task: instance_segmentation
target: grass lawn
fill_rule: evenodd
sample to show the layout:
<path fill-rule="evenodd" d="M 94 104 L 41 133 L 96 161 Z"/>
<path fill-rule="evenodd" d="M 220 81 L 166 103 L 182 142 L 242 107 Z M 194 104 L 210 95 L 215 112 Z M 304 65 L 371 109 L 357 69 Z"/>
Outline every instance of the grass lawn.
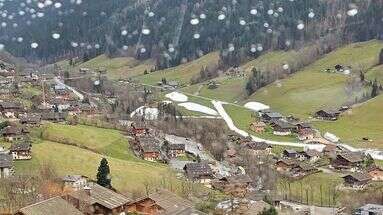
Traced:
<path fill-rule="evenodd" d="M 340 64 L 347 66 L 351 66 L 355 71 L 359 68 L 367 69 L 376 64 L 379 51 L 383 48 L 383 43 L 376 40 L 366 42 L 353 44 L 336 50 L 326 55 L 321 59 L 300 71 L 287 78 L 263 88 L 254 94 L 249 100 L 254 100 L 265 103 L 274 109 L 287 115 L 292 114 L 298 117 L 307 117 L 317 110 L 324 108 L 333 108 L 338 107 L 350 100 L 354 100 L 356 95 L 348 95 L 345 89 L 346 83 L 350 77 L 345 75 L 323 72 L 328 68 L 333 69 L 335 65 Z"/>
<path fill-rule="evenodd" d="M 165 77 L 168 81 L 173 80 L 177 81 L 181 84 L 189 84 L 192 77 L 200 73 L 201 68 L 204 67 L 215 65 L 218 63 L 219 57 L 219 52 L 212 52 L 201 57 L 193 61 L 174 67 L 158 71 L 145 75 L 140 76 L 135 78 L 137 80 L 142 83 L 155 85 L 157 82 L 161 81 L 161 79 Z"/>
<path fill-rule="evenodd" d="M 60 175 L 71 174 L 82 174 L 95 179 L 99 163 L 102 158 L 106 157 L 109 163 L 111 170 L 112 183 L 119 191 L 133 191 L 139 189 L 144 189 L 144 183 L 149 182 L 158 181 L 162 178 L 166 179 L 173 183 L 177 184 L 176 180 L 170 170 L 166 166 L 161 164 L 136 161 L 129 161 L 105 156 L 83 149 L 73 146 L 48 141 L 44 141 L 33 145 L 33 160 L 27 161 L 15 162 L 16 167 L 16 171 L 28 171 L 28 168 L 36 168 L 39 163 L 48 163 L 54 166 Z"/>
<path fill-rule="evenodd" d="M 337 185 L 341 184 L 343 180 L 342 180 L 341 176 L 336 174 L 317 173 L 306 177 L 300 180 L 294 181 L 290 183 L 290 190 L 289 188 L 289 184 L 286 180 L 280 179 L 280 182 L 278 184 L 278 189 L 282 196 L 288 196 L 289 199 L 294 200 L 299 202 L 302 198 L 302 203 L 307 203 L 307 196 L 309 204 L 321 205 L 326 206 L 333 205 L 333 197 L 334 189 Z M 305 195 L 307 191 L 308 195 Z M 322 192 L 322 198 L 320 197 Z M 330 198 L 330 204 L 328 203 Z"/>
<path fill-rule="evenodd" d="M 42 127 L 43 132 L 42 138 L 45 140 L 79 146 L 94 150 L 99 153 L 112 157 L 125 160 L 138 160 L 130 150 L 128 141 L 119 131 L 115 130 L 99 128 L 90 126 L 80 125 L 73 126 L 69 125 L 57 124 L 49 123 Z"/>
<path fill-rule="evenodd" d="M 340 137 L 343 142 L 359 147 L 373 147 L 383 149 L 383 113 L 382 109 L 383 105 L 383 95 L 381 95 L 364 103 L 343 114 L 338 121 L 330 122 L 318 122 L 314 123 L 315 127 L 319 128 L 322 132 L 328 131 L 333 133 Z M 363 136 L 372 139 L 372 142 L 368 142 L 362 141 Z"/>

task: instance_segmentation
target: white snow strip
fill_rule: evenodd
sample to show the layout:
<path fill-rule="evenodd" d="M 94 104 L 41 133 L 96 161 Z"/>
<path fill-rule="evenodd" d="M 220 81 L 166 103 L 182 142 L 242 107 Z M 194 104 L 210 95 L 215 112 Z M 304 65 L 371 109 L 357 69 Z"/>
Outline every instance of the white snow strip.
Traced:
<path fill-rule="evenodd" d="M 258 111 L 270 109 L 270 107 L 262 103 L 256 102 L 249 102 L 247 103 L 243 106 L 251 110 Z"/>
<path fill-rule="evenodd" d="M 72 91 L 77 97 L 79 97 L 80 100 L 84 100 L 84 96 L 79 92 L 73 88 L 67 85 L 62 82 L 61 82 L 59 78 L 55 77 L 54 80 L 56 83 L 56 84 L 64 86 L 68 89 Z"/>
<path fill-rule="evenodd" d="M 213 104 L 215 108 L 224 120 L 229 128 L 231 130 L 239 134 L 240 135 L 246 137 L 250 135 L 246 132 L 236 127 L 233 121 L 229 115 L 226 112 L 223 106 L 224 103 L 220 101 L 218 101 L 212 100 L 212 104 Z"/>
<path fill-rule="evenodd" d="M 150 108 L 148 107 L 142 106 L 138 108 L 130 114 L 130 117 L 139 116 L 143 116 L 148 120 L 153 120 L 157 119 L 159 112 L 160 111 L 156 108 Z"/>
<path fill-rule="evenodd" d="M 185 95 L 181 93 L 177 92 L 172 92 L 170 93 L 165 95 L 166 98 L 168 98 L 173 101 L 178 102 L 186 102 L 188 101 L 188 97 Z"/>
<path fill-rule="evenodd" d="M 207 114 L 216 116 L 217 115 L 218 115 L 217 111 L 214 110 L 210 108 L 196 103 L 190 102 L 184 102 L 186 103 L 182 103 L 178 104 L 178 105 L 187 109 L 187 110 L 199 112 Z"/>

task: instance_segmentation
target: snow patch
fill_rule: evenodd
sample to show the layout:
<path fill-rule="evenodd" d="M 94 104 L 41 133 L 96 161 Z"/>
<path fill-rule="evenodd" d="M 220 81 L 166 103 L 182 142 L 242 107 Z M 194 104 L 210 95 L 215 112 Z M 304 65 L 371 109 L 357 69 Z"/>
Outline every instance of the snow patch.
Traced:
<path fill-rule="evenodd" d="M 152 108 L 144 106 L 142 106 L 138 108 L 130 114 L 130 117 L 139 116 L 145 116 L 143 117 L 147 120 L 154 120 L 158 118 L 159 110 L 156 108 Z"/>
<path fill-rule="evenodd" d="M 165 97 L 168 98 L 173 101 L 180 102 L 186 102 L 188 101 L 188 97 L 185 95 L 181 93 L 177 92 L 171 92 L 173 93 L 166 94 Z"/>
<path fill-rule="evenodd" d="M 249 102 L 245 104 L 244 107 L 245 107 L 252 110 L 256 111 L 267 110 L 265 109 L 270 109 L 270 107 L 262 103 L 256 102 Z"/>
<path fill-rule="evenodd" d="M 178 105 L 187 109 L 187 110 L 199 112 L 211 115 L 218 115 L 217 111 L 214 110 L 210 108 L 196 103 L 190 102 L 185 102 L 187 103 L 182 103 L 178 104 Z"/>

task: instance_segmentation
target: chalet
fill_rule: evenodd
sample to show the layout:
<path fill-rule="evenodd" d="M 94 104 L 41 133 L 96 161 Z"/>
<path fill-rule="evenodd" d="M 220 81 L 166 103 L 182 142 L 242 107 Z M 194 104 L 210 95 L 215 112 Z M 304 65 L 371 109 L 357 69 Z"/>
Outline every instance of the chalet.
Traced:
<path fill-rule="evenodd" d="M 24 128 L 17 126 L 8 126 L 2 129 L 1 133 L 5 141 L 12 142 L 12 141 L 21 140 L 25 137 L 23 136 L 28 133 L 28 130 L 25 128 Z"/>
<path fill-rule="evenodd" d="M 366 171 L 371 178 L 372 181 L 383 181 L 383 169 L 377 166 L 373 166 L 369 168 Z"/>
<path fill-rule="evenodd" d="M 269 122 L 273 120 L 278 120 L 283 118 L 283 117 L 280 113 L 274 112 L 265 112 L 263 113 L 262 114 L 262 118 L 265 122 Z"/>
<path fill-rule="evenodd" d="M 213 187 L 215 188 L 234 195 L 235 196 L 241 196 L 246 193 L 246 192 L 250 187 L 252 180 L 248 175 L 244 174 L 239 174 L 241 175 L 236 175 L 232 176 L 224 177 L 218 180 L 217 182 L 213 183 Z"/>
<path fill-rule="evenodd" d="M 161 157 L 160 144 L 159 140 L 153 137 L 141 137 L 137 139 L 137 143 L 139 148 L 139 150 L 143 159 L 149 161 L 155 161 L 160 159 Z"/>
<path fill-rule="evenodd" d="M 296 167 L 297 167 L 298 164 L 297 164 L 295 160 L 281 159 L 282 160 L 278 160 L 275 164 L 276 170 L 280 172 L 287 172 L 291 170 Z"/>
<path fill-rule="evenodd" d="M 41 115 L 37 114 L 23 114 L 25 115 L 20 115 L 19 118 L 21 124 L 26 125 L 30 125 L 32 126 L 39 125 L 41 121 Z"/>
<path fill-rule="evenodd" d="M 74 190 L 78 191 L 77 190 L 83 189 L 86 185 L 87 186 L 88 181 L 88 177 L 81 175 L 67 175 L 63 177 L 62 180 L 64 184 L 64 189 Z"/>
<path fill-rule="evenodd" d="M 331 166 L 336 169 L 341 169 L 346 170 L 355 171 L 361 166 L 362 166 L 364 160 L 362 155 L 360 153 L 348 152 L 345 152 L 337 154 L 336 158 L 331 161 Z"/>
<path fill-rule="evenodd" d="M 149 194 L 148 196 L 142 197 L 136 200 L 129 204 L 128 208 L 128 212 L 133 214 L 148 215 L 203 215 L 205 214 L 193 208 L 193 204 L 188 200 L 182 198 L 169 191 L 164 189 L 160 189 L 154 193 Z"/>
<path fill-rule="evenodd" d="M 172 158 L 181 156 L 185 155 L 185 144 L 181 144 L 182 143 L 178 144 L 169 144 L 167 147 L 167 152 L 168 156 Z"/>
<path fill-rule="evenodd" d="M 14 161 L 15 160 L 27 160 L 32 159 L 32 149 L 31 151 L 32 146 L 31 143 L 25 141 L 25 142 L 16 143 L 12 144 L 9 151 L 10 155 L 12 155 Z"/>
<path fill-rule="evenodd" d="M 294 159 L 299 157 L 299 153 L 296 151 L 291 149 L 287 149 L 282 152 L 282 157 L 290 159 Z"/>
<path fill-rule="evenodd" d="M 21 104 L 13 102 L 0 102 L 0 111 L 5 117 L 10 118 L 15 118 L 22 110 L 23 112 L 23 108 Z"/>
<path fill-rule="evenodd" d="M 383 205 L 373 204 L 367 204 L 363 206 L 356 209 L 353 213 L 353 215 L 382 215 L 383 213 Z"/>
<path fill-rule="evenodd" d="M 279 119 L 277 120 L 272 120 L 271 125 L 273 128 L 273 134 L 276 135 L 283 136 L 290 135 L 292 132 L 296 127 L 293 125 L 283 120 L 279 120 Z"/>
<path fill-rule="evenodd" d="M 315 162 L 319 160 L 321 155 L 321 152 L 320 152 L 316 150 L 308 150 L 300 152 L 300 160 L 309 160 L 311 162 Z"/>
<path fill-rule="evenodd" d="M 25 207 L 20 209 L 19 210 L 16 214 L 17 215 L 47 215 L 51 214 L 58 215 L 85 215 L 81 211 L 77 209 L 72 205 L 60 197 L 54 197 Z"/>
<path fill-rule="evenodd" d="M 184 166 L 184 169 L 186 176 L 189 180 L 201 183 L 208 187 L 212 186 L 210 184 L 213 177 L 213 172 L 211 168 L 207 163 L 202 162 L 200 163 L 189 163 Z"/>
<path fill-rule="evenodd" d="M 357 173 L 350 174 L 342 177 L 344 180 L 344 184 L 345 186 L 354 188 L 359 189 L 366 187 L 371 180 L 371 178 L 368 174 L 364 173 L 356 172 Z"/>
<path fill-rule="evenodd" d="M 297 132 L 299 132 L 301 130 L 312 129 L 311 125 L 307 123 L 301 122 L 300 122 L 296 124 Z"/>
<path fill-rule="evenodd" d="M 298 130 L 298 139 L 301 141 L 306 141 L 313 140 L 315 138 L 316 134 L 316 132 L 312 129 L 302 129 Z"/>
<path fill-rule="evenodd" d="M 77 191 L 72 192 L 63 197 L 66 200 L 76 208 L 85 214 L 125 214 L 128 210 L 128 206 L 132 201 L 131 199 L 123 195 L 101 186 L 95 183 L 90 182 L 84 188 Z"/>
<path fill-rule="evenodd" d="M 309 174 L 317 172 L 318 170 L 314 167 L 308 164 L 301 163 L 295 166 L 290 170 L 292 174 L 293 177 L 296 177 L 305 176 Z"/>
<path fill-rule="evenodd" d="M 260 121 L 254 121 L 256 122 L 252 122 L 250 125 L 250 130 L 255 132 L 257 133 L 261 133 L 265 131 L 266 125 L 264 122 Z"/>
<path fill-rule="evenodd" d="M 324 120 L 329 120 L 333 121 L 337 120 L 340 114 L 340 111 L 323 110 L 320 110 L 316 112 L 315 115 L 316 118 Z"/>
<path fill-rule="evenodd" d="M 11 155 L 3 153 L 4 154 L 0 154 L 0 178 L 6 178 L 13 174 L 13 160 Z"/>
<path fill-rule="evenodd" d="M 42 120 L 56 122 L 64 122 L 67 116 L 67 113 L 65 112 L 49 112 L 42 114 Z"/>
<path fill-rule="evenodd" d="M 260 155 L 262 154 L 264 155 L 271 154 L 272 146 L 264 142 L 259 142 L 251 141 L 246 144 L 245 147 L 256 155 Z"/>

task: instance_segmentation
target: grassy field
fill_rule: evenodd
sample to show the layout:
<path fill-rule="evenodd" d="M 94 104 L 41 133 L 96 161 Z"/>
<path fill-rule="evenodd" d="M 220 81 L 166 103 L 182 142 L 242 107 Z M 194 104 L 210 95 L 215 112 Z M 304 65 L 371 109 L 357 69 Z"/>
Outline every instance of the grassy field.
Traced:
<path fill-rule="evenodd" d="M 383 84 L 383 65 L 378 65 L 380 66 L 377 66 L 373 68 L 368 71 L 367 70 L 366 76 L 365 74 L 366 79 L 371 80 L 372 80 L 372 81 L 376 79 L 381 83 Z"/>
<path fill-rule="evenodd" d="M 301 199 L 303 203 L 307 203 L 307 199 L 309 204 L 321 205 L 326 206 L 333 205 L 334 188 L 338 185 L 342 183 L 342 179 L 340 175 L 334 174 L 318 173 L 306 177 L 300 180 L 295 181 L 290 183 L 285 180 L 281 179 L 278 185 L 278 191 L 284 196 L 288 196 L 290 199 L 301 202 Z M 305 195 L 307 191 L 308 195 Z M 322 192 L 322 198 L 320 197 Z"/>
<path fill-rule="evenodd" d="M 343 114 L 340 119 L 334 122 L 316 122 L 315 125 L 318 128 L 323 131 L 328 131 L 333 133 L 340 137 L 342 141 L 353 145 L 359 147 L 370 147 L 383 148 L 383 114 L 382 110 L 383 104 L 383 95 L 381 95 L 364 103 Z M 368 137 L 373 141 L 371 142 L 361 141 L 363 137 Z"/>
<path fill-rule="evenodd" d="M 131 57 L 122 57 L 110 58 L 105 55 L 100 55 L 86 62 L 76 65 L 73 69 L 69 65 L 69 61 L 67 60 L 62 61 L 55 63 L 59 66 L 65 70 L 77 70 L 80 68 L 87 68 L 95 70 L 103 68 L 107 70 L 107 74 L 109 78 L 114 79 L 134 77 L 136 76 L 143 75 L 145 70 L 150 71 L 154 66 L 153 60 L 140 61 L 135 59 Z"/>
<path fill-rule="evenodd" d="M 112 183 L 119 191 L 133 191 L 139 189 L 144 189 L 144 183 L 151 182 L 155 179 L 158 181 L 162 178 L 166 179 L 177 184 L 176 180 L 172 174 L 166 166 L 158 163 L 153 163 L 130 161 L 114 158 L 102 155 L 83 149 L 73 146 L 47 141 L 43 141 L 33 145 L 33 159 L 29 161 L 15 161 L 16 171 L 21 172 L 36 168 L 39 163 L 47 163 L 54 166 L 60 175 L 71 174 L 81 174 L 92 178 L 96 178 L 97 169 L 100 161 L 103 157 L 106 157 L 109 163 L 111 170 Z"/>
<path fill-rule="evenodd" d="M 145 75 L 140 76 L 135 78 L 137 80 L 143 83 L 147 84 L 151 84 L 153 85 L 160 81 L 165 77 L 168 81 L 173 80 L 177 81 L 181 84 L 189 84 L 192 77 L 200 73 L 201 68 L 204 67 L 216 65 L 218 64 L 219 56 L 219 52 L 212 52 L 201 57 L 193 61 L 174 67 L 158 71 Z"/>
<path fill-rule="evenodd" d="M 350 77 L 345 75 L 323 72 L 328 68 L 333 69 L 335 65 L 340 64 L 351 67 L 355 71 L 359 68 L 368 69 L 376 64 L 379 51 L 383 48 L 383 43 L 375 40 L 367 42 L 357 43 L 338 49 L 326 55 L 321 59 L 311 65 L 296 73 L 288 78 L 272 84 L 256 92 L 249 100 L 255 100 L 271 106 L 272 108 L 285 114 L 293 114 L 299 117 L 307 117 L 317 110 L 324 108 L 333 108 L 338 107 L 351 99 L 354 100 L 356 95 L 346 93 L 345 87 L 347 82 Z"/>
<path fill-rule="evenodd" d="M 115 130 L 98 128 L 90 126 L 78 125 L 75 126 L 49 123 L 43 126 L 42 129 L 42 138 L 45 140 L 50 141 L 83 147 L 108 156 L 124 160 L 138 160 L 134 155 L 129 148 L 129 144 L 127 140 L 119 131 Z"/>

